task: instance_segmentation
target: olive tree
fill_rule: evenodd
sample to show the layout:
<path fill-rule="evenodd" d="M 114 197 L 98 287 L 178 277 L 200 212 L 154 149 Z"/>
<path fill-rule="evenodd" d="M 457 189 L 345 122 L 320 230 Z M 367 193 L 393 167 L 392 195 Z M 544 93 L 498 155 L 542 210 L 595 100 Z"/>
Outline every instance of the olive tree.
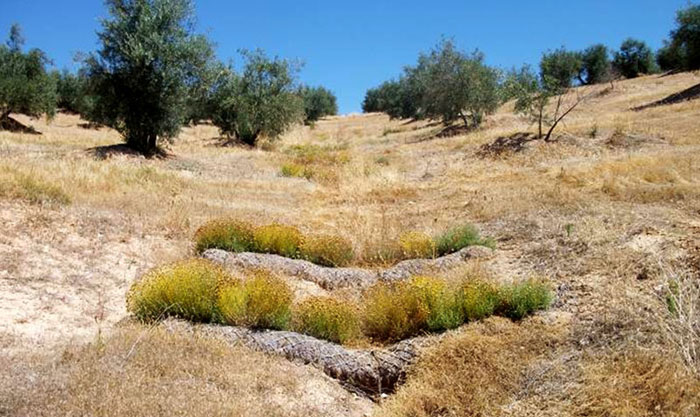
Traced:
<path fill-rule="evenodd" d="M 0 128 L 4 125 L 12 112 L 21 113 L 33 116 L 44 114 L 51 116 L 55 113 L 56 93 L 55 79 L 47 73 L 45 66 L 49 61 L 41 50 L 33 49 L 25 53 L 21 51 L 24 43 L 20 27 L 16 24 L 11 27 L 9 39 L 5 45 L 0 45 Z"/>
<path fill-rule="evenodd" d="M 543 81 L 546 77 L 549 83 L 557 83 L 559 88 L 568 88 L 572 86 L 574 79 L 579 77 L 583 68 L 583 63 L 581 53 L 566 50 L 564 47 L 562 47 L 553 51 L 549 51 L 543 54 L 540 63 L 540 71 Z"/>
<path fill-rule="evenodd" d="M 85 65 L 89 83 L 89 92 L 94 98 L 94 106 L 89 115 L 91 121 L 109 126 L 121 133 L 127 145 L 147 155 L 157 152 L 159 140 L 168 140 L 176 136 L 189 116 L 189 105 L 194 89 L 198 86 L 204 72 L 214 59 L 213 50 L 205 36 L 194 34 L 194 9 L 190 0 L 105 0 L 110 17 L 102 21 L 102 31 L 98 33 L 102 49 L 86 58 Z"/>
<path fill-rule="evenodd" d="M 230 138 L 235 138 L 252 146 L 256 145 L 261 135 L 274 140 L 293 124 L 300 121 L 304 118 L 303 100 L 296 94 L 295 83 L 298 68 L 287 60 L 276 58 L 270 59 L 261 50 L 251 51 L 243 50 L 242 54 L 246 62 L 243 72 L 238 74 L 230 68 L 217 86 L 212 98 L 213 116 L 212 120 L 222 133 Z"/>
<path fill-rule="evenodd" d="M 650 74 L 656 72 L 655 58 L 651 49 L 642 41 L 629 38 L 622 43 L 619 51 L 614 54 L 613 67 L 622 75 L 627 78 L 634 78 L 642 74 Z"/>
<path fill-rule="evenodd" d="M 499 103 L 498 80 L 498 72 L 484 64 L 484 55 L 478 51 L 468 54 L 458 50 L 451 40 L 444 40 L 426 54 L 421 54 L 412 75 L 421 87 L 420 108 L 422 117 L 442 120 L 444 124 L 450 124 L 457 120 L 462 120 L 466 126 L 477 127 L 482 121 L 484 116 L 495 111 Z"/>
<path fill-rule="evenodd" d="M 580 53 L 581 65 L 581 70 L 578 76 L 579 81 L 583 84 L 590 85 L 606 82 L 611 79 L 611 63 L 608 48 L 602 44 L 597 44 L 589 47 Z"/>
<path fill-rule="evenodd" d="M 657 53 L 657 61 L 663 70 L 693 70 L 700 69 L 700 5 L 689 5 L 689 6 L 677 12 L 676 21 L 676 27 L 670 32 L 671 40 L 665 42 L 665 46 Z"/>
<path fill-rule="evenodd" d="M 305 123 L 310 124 L 318 120 L 322 117 L 330 115 L 336 115 L 338 111 L 337 100 L 336 96 L 329 90 L 323 87 L 317 87 L 301 86 L 298 92 L 303 101 L 305 117 Z"/>

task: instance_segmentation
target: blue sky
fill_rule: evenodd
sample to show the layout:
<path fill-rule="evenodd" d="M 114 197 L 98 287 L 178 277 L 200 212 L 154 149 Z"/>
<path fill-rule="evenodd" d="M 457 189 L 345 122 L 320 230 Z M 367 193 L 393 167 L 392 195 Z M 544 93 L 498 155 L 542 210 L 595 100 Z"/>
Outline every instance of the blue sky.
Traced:
<path fill-rule="evenodd" d="M 561 46 L 576 50 L 599 42 L 616 48 L 628 36 L 642 39 L 656 50 L 673 26 L 676 10 L 687 5 L 687 0 L 595 0 L 573 1 L 552 0 L 530 1 L 515 0 L 487 1 L 480 0 L 406 1 L 359 0 L 351 1 L 249 1 L 195 0 L 200 31 L 207 33 L 216 44 L 219 57 L 223 60 L 236 59 L 238 48 L 262 48 L 272 55 L 303 60 L 305 65 L 300 75 L 301 81 L 313 85 L 323 85 L 333 90 L 338 97 L 341 114 L 360 111 L 362 98 L 367 89 L 399 74 L 403 66 L 413 64 L 419 52 L 433 46 L 442 35 L 453 37 L 460 47 L 469 51 L 478 48 L 485 53 L 487 63 L 506 68 L 524 63 L 537 64 L 543 51 Z M 76 53 L 96 50 L 100 16 L 105 17 L 105 8 L 101 0 L 2 0 L 0 30 L 4 39 L 13 21 L 21 24 L 28 46 L 42 48 L 59 68 L 76 69 L 71 57 Z"/>

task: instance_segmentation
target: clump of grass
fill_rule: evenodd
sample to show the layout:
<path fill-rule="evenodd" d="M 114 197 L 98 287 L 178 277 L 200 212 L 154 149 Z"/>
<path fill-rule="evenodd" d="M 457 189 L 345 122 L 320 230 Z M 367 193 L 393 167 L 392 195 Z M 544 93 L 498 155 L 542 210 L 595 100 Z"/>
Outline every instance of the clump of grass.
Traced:
<path fill-rule="evenodd" d="M 435 257 L 436 251 L 436 245 L 433 239 L 429 236 L 423 233 L 415 231 L 410 231 L 402 234 L 399 238 L 399 245 L 401 248 L 404 257 L 408 259 L 417 258 L 431 258 Z"/>
<path fill-rule="evenodd" d="M 537 311 L 548 308 L 552 301 L 553 297 L 550 289 L 543 281 L 535 279 L 529 279 L 522 282 L 504 286 L 500 289 L 499 294 L 500 301 L 496 313 L 515 320 L 519 320 Z"/>
<path fill-rule="evenodd" d="M 490 239 L 482 238 L 477 230 L 473 225 L 465 224 L 450 229 L 435 238 L 436 248 L 438 256 L 442 256 L 447 254 L 456 252 L 468 246 L 479 245 L 493 248 L 496 244 Z"/>
<path fill-rule="evenodd" d="M 252 250 L 254 246 L 253 226 L 246 222 L 234 219 L 221 219 L 208 222 L 199 228 L 195 234 L 195 239 L 196 251 L 200 253 L 208 249 L 213 248 L 225 250 L 233 252 L 243 252 Z"/>
<path fill-rule="evenodd" d="M 500 297 L 498 289 L 496 286 L 482 279 L 468 279 L 461 287 L 458 291 L 458 295 L 464 319 L 468 321 L 480 320 L 493 315 L 500 301 Z"/>
<path fill-rule="evenodd" d="M 377 340 L 390 341 L 399 340 L 416 334 L 425 328 L 430 312 L 428 306 L 415 290 L 414 291 L 407 282 L 393 283 L 378 283 L 370 289 L 365 299 L 364 314 L 364 326 L 366 335 Z"/>
<path fill-rule="evenodd" d="M 356 307 L 351 303 L 328 297 L 312 297 L 299 304 L 294 310 L 293 328 L 297 331 L 314 337 L 328 340 L 332 342 L 344 344 L 357 339 L 361 337 L 361 321 Z"/>
<path fill-rule="evenodd" d="M 304 238 L 300 248 L 300 254 L 302 258 L 319 265 L 331 267 L 340 267 L 348 265 L 354 258 L 354 252 L 352 244 L 346 239 L 339 236 L 331 235 L 315 235 Z"/>
<path fill-rule="evenodd" d="M 267 273 L 259 272 L 244 282 L 234 282 L 223 287 L 219 293 L 217 303 L 220 314 L 220 320 L 227 324 L 260 328 L 283 330 L 287 328 L 291 317 L 291 307 L 293 296 L 292 291 L 283 280 Z"/>
<path fill-rule="evenodd" d="M 19 173 L 15 173 L 6 179 L 2 178 L 0 181 L 0 197 L 4 197 L 25 200 L 31 204 L 66 205 L 71 204 L 71 198 L 61 187 L 36 176 Z"/>
<path fill-rule="evenodd" d="M 313 170 L 308 167 L 304 165 L 292 162 L 286 162 L 281 167 L 281 175 L 285 177 L 292 177 L 310 179 L 313 177 Z"/>
<path fill-rule="evenodd" d="M 218 314 L 216 301 L 218 288 L 224 283 L 231 280 L 230 276 L 220 267 L 208 261 L 200 259 L 191 259 L 153 269 L 132 285 L 127 296 L 127 309 L 142 321 L 150 321 L 169 316 L 178 317 L 197 322 L 211 322 Z"/>
<path fill-rule="evenodd" d="M 264 253 L 269 253 L 294 258 L 298 256 L 300 247 L 303 241 L 302 233 L 295 227 L 275 223 L 268 225 L 262 226 L 255 228 L 253 232 L 254 244 L 256 251 Z"/>
<path fill-rule="evenodd" d="M 370 290 L 366 299 L 365 310 L 365 329 L 368 336 L 378 340 L 392 341 L 399 340 L 427 331 L 440 331 L 457 327 L 463 322 L 463 318 L 458 300 L 443 280 L 430 277 L 415 277 L 411 281 L 388 284 L 384 283 L 377 284 Z"/>

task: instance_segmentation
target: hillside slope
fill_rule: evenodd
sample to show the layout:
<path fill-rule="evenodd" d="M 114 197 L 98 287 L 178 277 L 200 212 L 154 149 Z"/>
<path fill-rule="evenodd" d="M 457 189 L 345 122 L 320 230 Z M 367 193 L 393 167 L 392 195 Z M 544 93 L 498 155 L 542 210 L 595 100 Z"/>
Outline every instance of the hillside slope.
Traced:
<path fill-rule="evenodd" d="M 481 147 L 500 137 L 533 129 L 505 105 L 478 131 L 448 138 L 434 138 L 440 127 L 422 122 L 392 121 L 380 114 L 340 116 L 321 120 L 314 128 L 298 127 L 267 151 L 222 146 L 215 128 L 206 124 L 186 129 L 170 147 L 171 159 L 147 160 L 107 147 L 120 142 L 114 131 L 83 129 L 77 116 L 60 114 L 50 122 L 16 116 L 44 134 L 0 133 L 0 367 L 14 371 L 0 376 L 0 415 L 63 415 L 76 410 L 91 410 L 94 415 L 118 415 L 130 412 L 170 416 L 167 404 L 173 400 L 183 415 L 218 415 L 244 410 L 251 415 L 267 415 L 290 399 L 290 403 L 277 414 L 360 415 L 373 410 L 383 415 L 698 415 L 700 364 L 700 313 L 697 307 L 700 263 L 700 99 L 637 109 L 700 83 L 700 74 L 685 73 L 667 76 L 651 76 L 598 87 L 595 94 L 566 119 L 553 143 L 530 142 L 522 151 L 483 156 Z M 360 254 L 410 229 L 433 233 L 469 221 L 497 242 L 495 257 L 466 266 L 503 281 L 535 276 L 546 277 L 556 290 L 557 299 L 551 310 L 518 324 L 492 319 L 453 331 L 419 362 L 400 391 L 378 405 L 348 393 L 317 370 L 244 350 L 225 353 L 212 341 L 183 339 L 134 325 L 116 326 L 125 315 L 124 295 L 132 281 L 153 266 L 192 255 L 191 234 L 205 221 L 220 216 L 242 217 L 261 224 L 276 221 L 299 226 L 302 230 L 337 233 L 349 239 Z M 306 169 L 311 179 L 282 176 L 284 165 Z M 683 301 L 681 314 L 668 314 L 668 293 Z M 300 295 L 324 293 L 322 289 L 297 283 L 295 289 Z M 209 409 L 189 397 L 201 394 L 217 399 Z M 121 361 L 136 348 L 138 360 L 123 366 Z M 234 362 L 239 361 L 246 371 L 236 375 Z"/>

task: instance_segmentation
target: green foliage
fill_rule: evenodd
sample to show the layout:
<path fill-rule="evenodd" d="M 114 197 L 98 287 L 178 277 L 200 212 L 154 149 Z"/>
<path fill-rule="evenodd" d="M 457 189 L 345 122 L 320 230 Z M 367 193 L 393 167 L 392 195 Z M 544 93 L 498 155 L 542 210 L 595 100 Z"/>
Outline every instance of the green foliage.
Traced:
<path fill-rule="evenodd" d="M 497 313 L 504 316 L 515 320 L 519 320 L 531 314 L 536 311 L 548 308 L 552 301 L 553 297 L 549 288 L 544 282 L 534 279 L 530 279 L 525 281 L 502 287 L 499 292 L 500 296 L 499 306 L 497 308 Z"/>
<path fill-rule="evenodd" d="M 409 285 L 410 289 L 417 295 L 424 304 L 429 312 L 426 321 L 426 329 L 430 331 L 441 331 L 458 327 L 464 322 L 464 317 L 460 303 L 460 300 L 455 292 L 449 289 L 445 281 L 437 278 L 420 276 L 412 278 Z"/>
<path fill-rule="evenodd" d="M 200 259 L 192 259 L 153 269 L 132 285 L 127 296 L 127 310 L 143 321 L 155 320 L 169 316 L 177 317 L 197 322 L 209 322 L 218 316 L 217 304 L 217 290 L 222 283 L 231 280 L 224 270 L 210 262 Z"/>
<path fill-rule="evenodd" d="M 619 51 L 615 53 L 613 64 L 614 69 L 627 78 L 634 78 L 642 74 L 650 74 L 657 71 L 654 55 L 650 48 L 642 41 L 629 38 L 622 43 Z"/>
<path fill-rule="evenodd" d="M 481 279 L 468 279 L 461 287 L 458 292 L 458 298 L 461 304 L 462 312 L 465 319 L 469 321 L 479 320 L 490 316 L 494 313 L 500 301 L 498 288 L 491 284 Z"/>
<path fill-rule="evenodd" d="M 439 257 L 447 254 L 456 252 L 466 247 L 477 245 L 486 246 L 491 248 L 495 245 L 493 241 L 481 237 L 477 229 L 473 226 L 469 224 L 464 224 L 464 225 L 453 227 L 435 238 L 436 251 Z"/>
<path fill-rule="evenodd" d="M 299 255 L 303 237 L 302 233 L 295 227 L 275 223 L 267 225 L 261 226 L 254 229 L 253 233 L 255 250 L 262 253 L 270 253 L 291 258 L 295 258 Z"/>
<path fill-rule="evenodd" d="M 354 258 L 354 250 L 351 242 L 339 236 L 331 235 L 313 235 L 304 238 L 300 248 L 300 254 L 302 258 L 319 265 L 331 267 L 340 267 L 348 265 Z"/>
<path fill-rule="evenodd" d="M 32 116 L 37 116 L 44 114 L 51 116 L 55 113 L 56 93 L 56 86 L 55 79 L 46 72 L 45 65 L 49 62 L 44 53 L 37 49 L 33 49 L 26 53 L 21 52 L 24 43 L 19 26 L 15 24 L 11 28 L 9 39 L 6 45 L 0 45 L 0 121 L 8 117 L 11 112 L 26 114 Z"/>
<path fill-rule="evenodd" d="M 217 303 L 221 319 L 224 323 L 233 325 L 282 330 L 287 328 L 291 318 L 291 306 L 293 295 L 287 284 L 281 279 L 269 274 L 258 272 L 243 283 L 235 282 L 223 287 L 218 296 Z"/>
<path fill-rule="evenodd" d="M 578 78 L 583 68 L 583 62 L 581 54 L 577 52 L 569 51 L 562 47 L 553 51 L 549 51 L 542 56 L 540 63 L 540 73 L 541 79 L 544 84 L 550 84 L 557 89 L 563 89 L 570 88 L 573 84 L 574 79 Z"/>
<path fill-rule="evenodd" d="M 86 58 L 85 65 L 88 77 L 90 94 L 94 96 L 94 108 L 88 116 L 92 121 L 112 127 L 121 133 L 129 146 L 146 154 L 153 154 L 157 149 L 158 140 L 173 138 L 188 119 L 190 111 L 189 105 L 194 90 L 201 82 L 203 73 L 211 64 L 214 58 L 212 47 L 205 37 L 193 33 L 193 6 L 190 0 L 107 0 L 106 4 L 111 17 L 102 21 L 102 31 L 98 34 L 102 49 Z"/>
<path fill-rule="evenodd" d="M 332 342 L 344 344 L 360 338 L 362 334 L 361 323 L 357 308 L 353 304 L 333 298 L 325 297 L 313 297 L 305 300 L 293 309 L 293 329 L 298 332 L 322 339 L 328 340 Z"/>
<path fill-rule="evenodd" d="M 608 49 L 605 45 L 600 44 L 596 44 L 585 49 L 580 55 L 582 65 L 580 73 L 578 76 L 582 84 L 590 85 L 610 81 L 612 69 Z"/>
<path fill-rule="evenodd" d="M 93 107 L 94 99 L 89 93 L 88 88 L 88 81 L 84 73 L 80 71 L 77 75 L 65 70 L 61 72 L 55 71 L 52 74 L 56 81 L 57 89 L 57 106 L 64 111 L 81 115 L 88 118 Z"/>
<path fill-rule="evenodd" d="M 295 92 L 294 87 L 297 70 L 290 62 L 278 58 L 270 59 L 260 50 L 252 51 L 241 51 L 246 63 L 245 67 L 241 76 L 229 69 L 217 86 L 212 98 L 213 115 L 212 120 L 224 135 L 238 139 L 252 146 L 256 145 L 259 138 L 264 136 L 270 139 L 276 139 L 294 123 L 302 120 L 304 114 L 303 101 Z"/>
<path fill-rule="evenodd" d="M 336 115 L 338 111 L 337 100 L 336 96 L 329 90 L 323 87 L 317 87 L 301 86 L 298 91 L 299 96 L 302 98 L 303 102 L 305 118 L 305 123 L 310 124 L 325 116 Z"/>
<path fill-rule="evenodd" d="M 253 226 L 246 222 L 234 219 L 219 219 L 206 223 L 197 230 L 194 238 L 197 252 L 201 253 L 208 249 L 213 248 L 234 252 L 244 252 L 254 250 Z"/>
<path fill-rule="evenodd" d="M 494 112 L 499 104 L 498 83 L 498 73 L 483 63 L 484 55 L 480 52 L 476 51 L 469 55 L 456 49 L 452 41 L 443 40 L 429 52 L 419 56 L 417 67 L 408 71 L 412 77 L 416 77 L 424 89 L 421 98 L 422 115 L 428 118 L 441 119 L 446 125 L 460 119 L 464 121 L 465 125 L 476 127 L 482 122 L 484 116 Z"/>
<path fill-rule="evenodd" d="M 429 52 L 420 54 L 417 65 L 413 67 L 406 67 L 402 76 L 396 81 L 388 81 L 373 89 L 367 91 L 363 104 L 363 111 L 368 112 L 382 111 L 393 118 L 440 119 L 446 124 L 450 124 L 457 120 L 462 120 L 466 125 L 477 126 L 482 122 L 483 117 L 495 111 L 500 101 L 498 86 L 499 72 L 483 64 L 484 56 L 479 51 L 469 54 L 459 51 L 451 40 L 443 40 Z"/>
<path fill-rule="evenodd" d="M 681 9 L 677 12 L 676 21 L 676 27 L 670 33 L 670 41 L 665 41 L 665 46 L 657 53 L 657 61 L 662 70 L 693 70 L 700 69 L 700 5 L 694 5 L 690 4 L 685 8 Z"/>

